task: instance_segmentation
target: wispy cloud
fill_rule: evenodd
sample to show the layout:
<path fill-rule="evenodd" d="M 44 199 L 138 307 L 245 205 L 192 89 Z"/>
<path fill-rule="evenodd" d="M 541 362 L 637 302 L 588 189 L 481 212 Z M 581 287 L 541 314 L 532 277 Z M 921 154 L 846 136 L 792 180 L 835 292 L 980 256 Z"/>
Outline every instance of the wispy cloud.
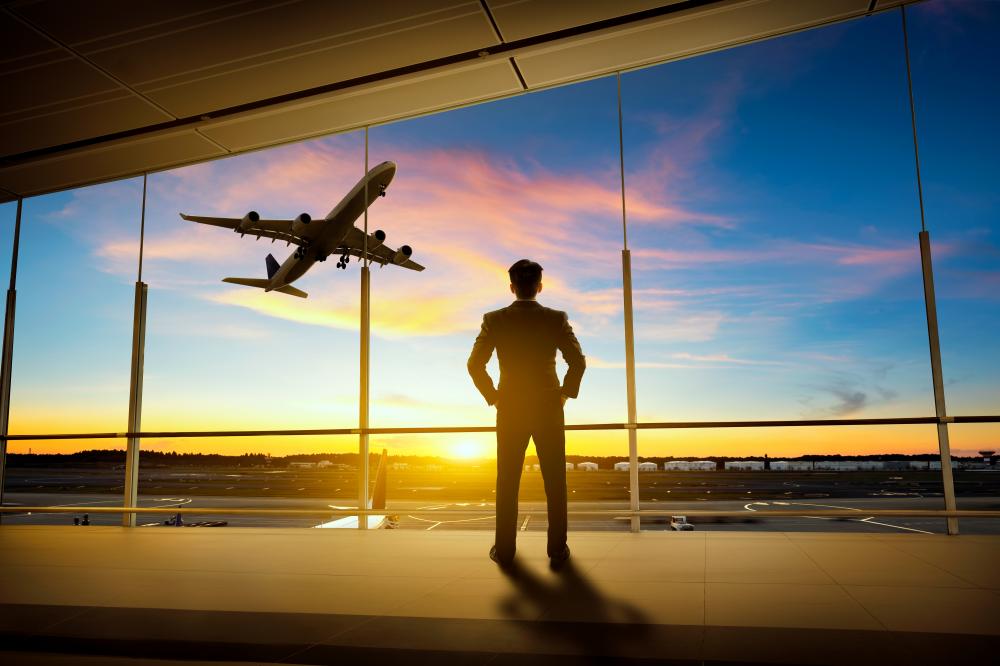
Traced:
<path fill-rule="evenodd" d="M 734 358 L 729 355 L 724 353 L 708 354 L 694 354 L 683 352 L 671 354 L 671 357 L 676 359 L 714 363 L 726 365 L 763 366 L 779 366 L 788 365 L 786 361 L 760 360 Z"/>

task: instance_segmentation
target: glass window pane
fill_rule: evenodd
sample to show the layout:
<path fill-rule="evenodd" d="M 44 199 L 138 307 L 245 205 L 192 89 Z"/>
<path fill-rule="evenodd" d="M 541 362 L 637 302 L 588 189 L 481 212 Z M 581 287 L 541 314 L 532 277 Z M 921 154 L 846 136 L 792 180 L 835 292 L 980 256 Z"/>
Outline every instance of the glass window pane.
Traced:
<path fill-rule="evenodd" d="M 358 340 L 359 282 L 357 270 L 337 271 L 334 260 L 315 264 L 294 286 L 310 294 L 307 299 L 223 282 L 224 277 L 266 278 L 265 258 L 270 252 L 280 264 L 296 250 L 282 242 L 244 237 L 227 229 L 181 220 L 179 213 L 240 218 L 254 209 L 265 219 L 291 220 L 304 211 L 320 221 L 350 190 L 364 174 L 361 134 L 351 133 L 202 164 L 153 175 L 149 180 L 143 275 L 149 285 L 143 414 L 144 430 L 277 429 L 346 427 L 358 424 Z M 295 452 L 275 449 L 274 454 Z"/>
<path fill-rule="evenodd" d="M 381 454 L 383 448 L 388 452 L 387 500 L 390 513 L 398 517 L 398 527 L 408 529 L 460 529 L 495 530 L 494 513 L 487 516 L 435 515 L 438 510 L 460 511 L 464 510 L 495 511 L 496 470 L 495 437 L 492 433 L 450 434 L 380 435 L 371 438 L 371 451 Z M 574 465 L 566 470 L 568 510 L 628 510 L 628 471 L 615 470 L 615 464 L 627 460 L 627 436 L 622 430 L 601 432 L 567 431 L 567 463 Z M 547 528 L 546 498 L 535 447 L 529 445 L 520 482 L 518 529 L 544 532 Z M 628 530 L 628 516 L 589 515 L 569 516 L 569 530 Z M 582 466 L 580 462 L 597 464 L 597 470 Z"/>
<path fill-rule="evenodd" d="M 41 506 L 92 507 L 122 506 L 123 500 L 125 439 L 89 439 L 85 440 L 37 440 L 9 442 L 3 494 L 4 505 L 26 507 Z M 100 514 L 81 510 L 68 513 L 19 512 L 4 514 L 2 520 L 4 524 L 44 525 L 121 525 L 121 514 Z"/>
<path fill-rule="evenodd" d="M 4 296 L 3 303 L 0 307 L 0 312 L 6 317 L 6 294 L 9 283 L 13 244 L 13 238 L 16 219 L 16 202 L 0 203 L 0 285 L 4 286 Z"/>
<path fill-rule="evenodd" d="M 1000 3 L 943 2 L 936 0 L 907 8 L 927 226 L 932 240 L 943 368 L 949 412 L 967 414 L 1000 414 L 1000 288 L 1000 134 L 997 130 L 996 108 L 1000 107 L 1000 46 L 995 38 L 1000 26 Z"/>
<path fill-rule="evenodd" d="M 270 527 L 312 527 L 334 519 L 334 514 L 309 516 L 281 515 L 244 515 L 221 513 L 191 513 L 206 508 L 296 510 L 324 511 L 333 507 L 358 507 L 357 436 L 269 436 L 259 437 L 150 438 L 143 441 L 139 480 L 139 506 L 172 509 L 169 514 L 139 513 L 136 524 L 143 526 L 176 526 L 178 513 L 182 524 L 224 522 L 231 527 L 255 526 Z"/>
<path fill-rule="evenodd" d="M 105 431 L 122 431 L 127 423 L 134 294 L 134 283 L 137 275 L 142 179 L 131 179 L 27 199 L 23 203 L 18 260 L 16 325 L 14 342 L 10 426 L 11 434 Z M 35 450 L 66 451 L 65 442 L 39 446 Z"/>
<path fill-rule="evenodd" d="M 642 460 L 657 464 L 657 471 L 640 473 L 641 508 L 681 515 L 694 510 L 737 511 L 737 517 L 689 517 L 696 530 L 717 530 L 809 532 L 945 533 L 945 519 L 910 517 L 877 518 L 866 514 L 865 509 L 944 509 L 943 492 L 935 426 L 885 425 L 764 428 L 687 429 L 642 431 Z M 763 518 L 754 514 L 759 511 L 818 511 L 842 509 L 857 513 L 857 517 L 840 518 L 804 517 Z M 671 530 L 669 517 L 643 519 L 643 530 Z"/>
<path fill-rule="evenodd" d="M 917 238 L 919 225 L 899 16 L 887 13 L 630 73 L 623 78 L 627 199 L 634 272 L 640 421 L 821 418 L 923 415 L 933 412 Z"/>
<path fill-rule="evenodd" d="M 997 510 L 1000 504 L 1000 459 L 997 455 L 1000 450 L 1000 427 L 994 423 L 977 424 L 949 424 L 948 428 L 952 453 L 957 507 L 963 510 Z M 959 522 L 960 534 L 1000 534 L 1000 518 L 962 518 Z"/>
<path fill-rule="evenodd" d="M 392 160 L 398 167 L 387 197 L 370 208 L 369 227 L 386 230 L 388 245 L 410 244 L 426 271 L 414 273 L 391 266 L 372 272 L 372 423 L 378 426 L 491 424 L 496 417 L 470 381 L 466 363 L 485 313 L 512 303 L 507 268 L 520 258 L 529 258 L 543 265 L 543 291 L 537 299 L 544 305 L 567 312 L 588 361 L 579 398 L 566 403 L 567 422 L 622 422 L 625 417 L 624 352 L 620 250 L 622 241 L 615 79 L 608 78 L 374 128 L 370 133 L 371 163 Z M 560 355 L 556 366 L 561 378 L 566 369 Z M 495 358 L 490 365 L 495 382 L 498 373 Z"/>

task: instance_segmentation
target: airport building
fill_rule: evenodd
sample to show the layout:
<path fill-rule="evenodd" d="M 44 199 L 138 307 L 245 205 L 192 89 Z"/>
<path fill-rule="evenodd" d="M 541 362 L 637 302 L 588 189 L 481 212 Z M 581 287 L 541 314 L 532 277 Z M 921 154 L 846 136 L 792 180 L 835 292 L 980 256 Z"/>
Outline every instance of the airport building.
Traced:
<path fill-rule="evenodd" d="M 513 663 L 990 663 L 1000 629 L 994 563 L 1000 556 L 996 445 L 1000 438 L 1000 311 L 997 307 L 1000 68 L 998 3 L 949 0 L 427 0 L 377 3 L 235 0 L 222 3 L 12 0 L 1 5 L 3 103 L 0 164 L 0 264 L 8 281 L 0 362 L 0 659 L 5 663 Z M 564 405 L 566 449 L 586 474 L 567 474 L 570 566 L 548 558 L 549 514 L 539 464 L 525 464 L 516 517 L 517 567 L 501 570 L 489 557 L 497 517 L 493 450 L 499 404 L 469 381 L 469 352 L 477 335 L 490 336 L 483 314 L 512 305 L 507 267 L 524 256 L 544 264 L 542 305 L 565 311 L 589 365 L 580 392 Z"/>
<path fill-rule="evenodd" d="M 664 462 L 664 471 L 715 471 L 717 468 L 717 463 L 714 461 L 709 461 L 703 460 L 699 461 L 679 460 L 673 460 Z"/>
<path fill-rule="evenodd" d="M 742 460 L 740 461 L 726 461 L 724 464 L 724 469 L 728 471 L 730 470 L 737 471 L 764 471 L 764 462 L 757 460 Z"/>

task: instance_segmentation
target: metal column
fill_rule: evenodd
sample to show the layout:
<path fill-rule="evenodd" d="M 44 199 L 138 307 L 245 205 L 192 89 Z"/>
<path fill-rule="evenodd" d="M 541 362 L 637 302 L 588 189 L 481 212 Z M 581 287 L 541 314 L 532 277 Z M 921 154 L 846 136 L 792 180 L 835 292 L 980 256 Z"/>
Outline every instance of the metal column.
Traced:
<path fill-rule="evenodd" d="M 627 424 L 629 443 L 629 489 L 630 511 L 635 512 L 639 511 L 639 491 L 636 394 L 635 383 L 635 366 L 631 261 L 630 251 L 628 247 L 625 190 L 621 77 L 620 72 L 616 74 L 617 86 L 617 95 L 620 169 L 621 207 L 623 239 L 622 262 L 623 278 L 626 380 L 627 388 Z M 633 513 L 630 519 L 630 531 L 635 532 L 640 531 L 640 520 L 638 515 Z"/>
<path fill-rule="evenodd" d="M 135 285 L 134 313 L 128 422 L 128 433 L 136 433 L 141 431 L 141 420 L 145 333 L 146 327 L 146 310 L 148 285 L 138 280 Z M 140 438 L 130 435 L 127 440 L 124 493 L 124 507 L 133 507 L 137 505 L 137 495 L 139 475 L 139 458 Z M 136 513 L 124 513 L 122 525 L 128 527 L 134 527 L 136 523 Z"/>
<path fill-rule="evenodd" d="M 9 286 L 6 299 L 6 312 L 4 325 L 2 353 L 0 357 L 0 505 L 2 505 L 4 493 L 8 429 L 9 423 L 13 340 L 16 303 L 16 276 L 19 247 L 19 237 L 23 200 L 19 198 L 17 204 L 11 264 L 11 272 Z"/>
<path fill-rule="evenodd" d="M 127 432 L 136 433 L 141 431 L 142 394 L 143 385 L 144 353 L 148 286 L 142 280 L 144 240 L 144 227 L 147 186 L 147 177 L 144 173 L 140 225 L 140 237 L 137 280 L 135 284 L 133 326 L 130 372 L 130 388 Z M 139 477 L 140 438 L 131 434 L 127 439 L 124 491 L 124 507 L 137 507 L 137 496 Z M 136 513 L 122 513 L 122 525 L 126 527 L 136 527 Z"/>
<path fill-rule="evenodd" d="M 935 292 L 933 279 L 931 249 L 928 231 L 920 231 L 919 238 L 921 261 L 930 353 L 935 409 L 938 419 L 937 430 L 941 460 L 943 489 L 946 510 L 953 511 L 957 508 L 956 503 L 952 469 L 948 428 L 939 340 Z M 947 532 L 952 535 L 959 534 L 958 518 L 948 517 L 947 522 Z"/>
<path fill-rule="evenodd" d="M 622 252 L 625 338 L 627 397 L 627 423 L 629 443 L 629 462 L 630 511 L 639 511 L 639 478 L 638 467 L 637 422 L 633 317 L 630 251 L 625 248 Z M 630 520 L 630 530 L 637 533 L 640 529 L 640 521 L 638 515 L 633 515 Z"/>
<path fill-rule="evenodd" d="M 360 315 L 360 365 L 359 426 L 362 431 L 359 437 L 359 509 L 368 509 L 369 451 L 369 436 L 367 432 L 369 425 L 369 386 L 370 374 L 369 370 L 370 350 L 370 274 L 368 256 L 368 129 L 366 126 L 364 136 L 364 144 L 365 196 L 363 254 L 361 273 Z M 367 515 L 359 513 L 358 520 L 358 529 L 367 530 Z"/>
<path fill-rule="evenodd" d="M 359 440 L 359 507 L 363 509 L 368 508 L 369 444 L 369 436 L 366 431 L 369 427 L 369 344 L 370 322 L 370 270 L 368 266 L 363 266 L 361 270 L 361 319 L 360 360 L 360 403 L 359 424 L 362 431 Z M 359 529 L 367 529 L 367 516 L 359 514 Z"/>
<path fill-rule="evenodd" d="M 905 6 L 901 6 L 900 11 L 903 46 L 914 155 L 915 172 L 921 227 L 919 241 L 932 375 L 932 379 L 936 414 L 938 419 L 937 430 L 941 460 L 943 490 L 946 509 L 953 512 L 956 506 L 947 421 L 952 420 L 947 417 L 940 350 L 936 305 L 929 234 L 926 229 L 925 210 L 923 199 L 918 137 L 908 40 Z M 950 516 L 947 520 L 947 531 L 951 536 L 959 533 L 958 519 Z"/>

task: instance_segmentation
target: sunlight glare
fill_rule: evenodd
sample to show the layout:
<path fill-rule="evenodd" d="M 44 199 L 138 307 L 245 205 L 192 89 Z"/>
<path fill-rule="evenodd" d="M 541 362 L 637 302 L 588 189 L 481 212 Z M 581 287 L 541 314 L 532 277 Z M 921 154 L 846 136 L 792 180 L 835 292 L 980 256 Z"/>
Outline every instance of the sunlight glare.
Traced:
<path fill-rule="evenodd" d="M 474 459 L 483 455 L 482 447 L 478 442 L 472 441 L 463 441 L 455 444 L 452 448 L 451 453 L 454 458 L 465 459 Z"/>

